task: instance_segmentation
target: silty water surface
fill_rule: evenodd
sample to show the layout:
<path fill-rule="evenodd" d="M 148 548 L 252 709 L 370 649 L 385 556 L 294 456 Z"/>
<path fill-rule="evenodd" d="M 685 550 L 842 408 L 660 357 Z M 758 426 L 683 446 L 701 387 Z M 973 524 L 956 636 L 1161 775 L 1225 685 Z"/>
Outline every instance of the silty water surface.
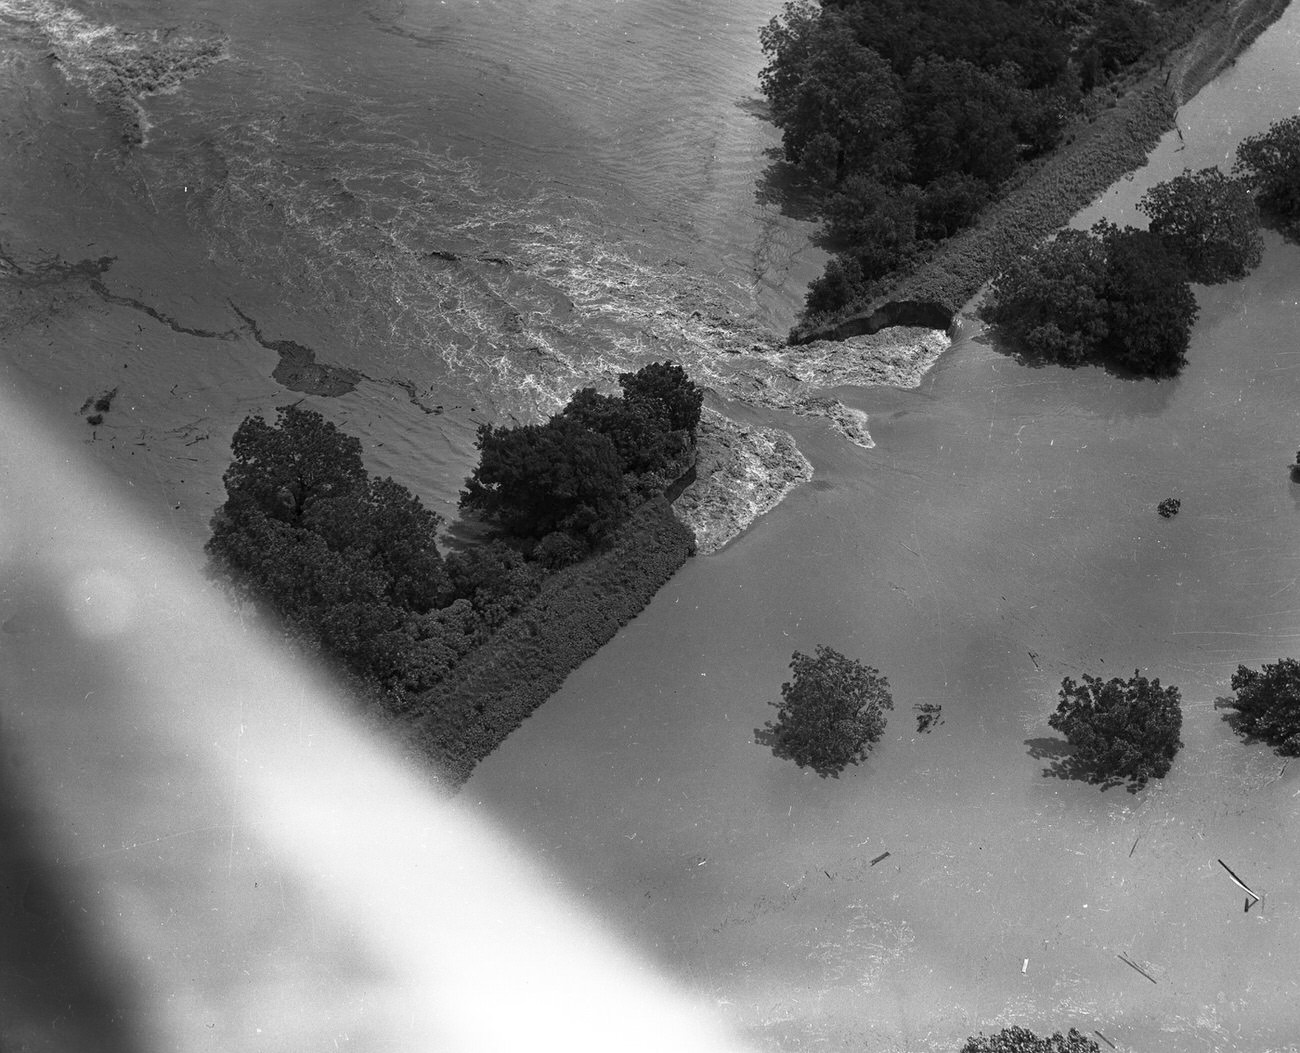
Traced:
<path fill-rule="evenodd" d="M 326 410 L 362 434 L 377 469 L 393 471 L 438 503 L 454 500 L 480 420 L 534 420 L 583 383 L 611 386 L 618 371 L 670 356 L 722 391 L 744 388 L 727 356 L 769 346 L 787 327 L 825 256 L 809 245 L 810 224 L 788 218 L 773 200 L 769 170 L 777 132 L 759 117 L 757 29 L 780 8 L 773 0 L 710 4 L 679 0 L 612 4 L 495 0 L 243 3 L 238 1 L 67 5 L 46 0 L 0 0 L 4 204 L 0 224 L 8 318 L 3 333 L 10 373 L 70 414 L 94 391 L 116 388 L 137 407 L 130 438 L 112 415 L 97 438 L 140 441 L 166 496 L 212 507 L 226 440 L 240 418 L 294 395 L 266 375 L 290 343 L 327 370 L 313 391 L 333 397 Z M 204 439 L 202 493 L 181 488 L 185 441 Z M 130 479 L 132 467 L 98 451 Z"/>

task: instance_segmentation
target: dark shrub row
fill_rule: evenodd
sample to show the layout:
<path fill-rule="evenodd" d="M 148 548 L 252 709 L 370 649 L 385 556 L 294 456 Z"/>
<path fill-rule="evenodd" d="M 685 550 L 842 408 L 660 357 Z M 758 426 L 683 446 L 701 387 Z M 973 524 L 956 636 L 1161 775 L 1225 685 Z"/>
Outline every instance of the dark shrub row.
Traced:
<path fill-rule="evenodd" d="M 952 316 L 977 293 L 988 278 L 1006 268 L 1016 257 L 1057 230 L 1117 179 L 1140 166 L 1161 135 L 1171 128 L 1178 105 L 1196 91 L 1286 9 L 1287 0 L 1258 0 L 1237 11 L 1227 12 L 1221 0 L 1166 6 L 1161 42 L 1106 88 L 1084 100 L 1085 113 L 1062 131 L 1061 142 L 1051 153 L 1026 163 L 999 188 L 999 198 L 985 207 L 975 225 L 937 244 L 918 247 L 897 271 L 872 280 L 847 257 L 835 257 L 820 282 L 828 288 L 810 291 L 812 304 L 790 335 L 790 343 L 841 338 L 840 333 L 861 331 L 859 324 L 893 302 L 925 303 Z M 1181 46 L 1205 41 L 1195 61 L 1182 62 Z"/>
<path fill-rule="evenodd" d="M 676 519 L 664 497 L 654 497 L 640 506 L 617 532 L 609 548 L 550 576 L 536 595 L 481 646 L 467 654 L 446 679 L 416 700 L 411 719 L 414 743 L 442 769 L 447 784 L 456 788 L 467 779 L 473 768 L 558 689 L 569 674 L 604 645 L 641 610 L 694 551 L 694 535 Z"/>
<path fill-rule="evenodd" d="M 621 396 L 602 394 L 590 387 L 577 391 L 563 409 L 544 423 L 516 427 L 480 425 L 476 444 L 481 456 L 461 495 L 460 506 L 485 518 L 547 568 L 556 569 L 582 558 L 623 521 L 640 500 L 662 491 L 693 462 L 696 431 L 704 395 L 679 365 L 667 362 L 648 364 L 636 372 L 620 374 Z"/>
<path fill-rule="evenodd" d="M 1176 108 L 1171 95 L 1164 88 L 1154 87 L 1130 94 L 1079 131 L 1075 140 L 1021 174 L 1005 197 L 989 206 L 976 227 L 964 230 L 926 253 L 918 255 L 907 276 L 894 275 L 881 282 L 857 284 L 848 290 L 847 306 L 808 317 L 790 333 L 790 341 L 796 344 L 834 336 L 837 326 L 861 316 L 869 316 L 890 302 L 926 303 L 954 315 L 989 279 L 1034 245 L 1067 223 L 1072 216 L 1118 179 L 1143 164 L 1147 154 L 1171 124 Z"/>

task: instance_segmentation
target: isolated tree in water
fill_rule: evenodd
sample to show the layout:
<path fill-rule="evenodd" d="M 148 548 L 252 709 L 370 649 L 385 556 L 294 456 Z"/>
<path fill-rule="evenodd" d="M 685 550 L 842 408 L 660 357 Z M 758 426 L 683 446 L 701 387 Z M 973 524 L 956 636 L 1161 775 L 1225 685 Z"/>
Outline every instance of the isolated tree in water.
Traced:
<path fill-rule="evenodd" d="M 886 678 L 875 669 L 819 644 L 814 657 L 795 651 L 791 660 L 792 680 L 781 685 L 782 701 L 771 703 L 778 708 L 778 717 L 759 732 L 759 739 L 771 745 L 775 753 L 825 775 L 836 774 L 849 764 L 861 761 L 883 734 L 886 720 L 883 710 L 894 708 Z"/>
<path fill-rule="evenodd" d="M 1273 746 L 1279 754 L 1286 756 L 1300 756 L 1300 662 L 1290 658 L 1284 658 L 1275 663 L 1265 664 L 1258 672 L 1240 664 L 1230 680 L 1236 697 L 1217 699 L 1218 704 L 1233 710 L 1229 720 L 1235 731 L 1242 735 L 1263 740 Z"/>
<path fill-rule="evenodd" d="M 1193 281 L 1207 285 L 1243 278 L 1260 263 L 1263 245 L 1257 208 L 1244 182 L 1224 175 L 1218 168 L 1209 167 L 1196 172 L 1187 171 L 1171 180 L 1157 184 L 1142 197 L 1136 208 L 1150 219 L 1149 230 L 1163 239 L 1183 260 Z"/>
<path fill-rule="evenodd" d="M 1087 769 L 1090 781 L 1111 784 L 1127 781 L 1141 787 L 1149 778 L 1166 776 L 1182 743 L 1179 737 L 1182 721 L 1179 690 L 1175 687 L 1162 688 L 1159 679 L 1149 680 L 1137 672 L 1127 681 L 1116 678 L 1107 681 L 1085 674 L 1079 684 L 1069 677 L 1063 679 L 1056 711 L 1049 718 L 1049 726 L 1063 733 L 1075 751 L 1076 760 Z"/>

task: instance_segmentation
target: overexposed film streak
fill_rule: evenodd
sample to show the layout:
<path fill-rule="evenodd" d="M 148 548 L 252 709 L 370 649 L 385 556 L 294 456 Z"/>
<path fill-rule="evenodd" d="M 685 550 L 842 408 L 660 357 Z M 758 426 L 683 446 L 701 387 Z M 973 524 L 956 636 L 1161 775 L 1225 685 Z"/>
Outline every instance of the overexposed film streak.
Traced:
<path fill-rule="evenodd" d="M 613 940 L 544 869 L 530 864 L 499 835 L 438 794 L 429 778 L 348 717 L 323 684 L 239 624 L 210 585 L 182 569 L 154 529 L 88 477 L 72 452 L 58 447 L 28 411 L 7 395 L 0 397 L 0 562 L 4 567 L 0 640 L 0 767 L 8 810 L 0 856 L 20 939 L 37 913 L 76 947 L 75 967 L 106 992 L 103 1022 L 65 987 L 45 1000 L 32 966 L 0 963 L 0 1036 L 38 1049 L 474 1051 L 532 1049 L 723 1050 L 740 1047 L 687 993 Z"/>

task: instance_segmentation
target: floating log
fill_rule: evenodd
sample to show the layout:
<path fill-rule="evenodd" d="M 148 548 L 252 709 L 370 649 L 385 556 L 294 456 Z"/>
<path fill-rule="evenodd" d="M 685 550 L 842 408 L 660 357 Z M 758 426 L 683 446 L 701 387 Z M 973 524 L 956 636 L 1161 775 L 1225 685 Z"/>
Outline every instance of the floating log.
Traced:
<path fill-rule="evenodd" d="M 874 867 L 879 862 L 890 856 L 891 852 L 887 851 L 871 860 L 870 865 Z"/>
<path fill-rule="evenodd" d="M 1142 975 L 1155 985 L 1159 982 L 1140 966 L 1122 954 L 1116 956 L 1126 964 Z"/>
<path fill-rule="evenodd" d="M 1233 881 L 1253 898 L 1257 900 L 1261 898 L 1248 886 L 1220 859 L 1217 859 L 1220 864 L 1230 876 Z"/>

